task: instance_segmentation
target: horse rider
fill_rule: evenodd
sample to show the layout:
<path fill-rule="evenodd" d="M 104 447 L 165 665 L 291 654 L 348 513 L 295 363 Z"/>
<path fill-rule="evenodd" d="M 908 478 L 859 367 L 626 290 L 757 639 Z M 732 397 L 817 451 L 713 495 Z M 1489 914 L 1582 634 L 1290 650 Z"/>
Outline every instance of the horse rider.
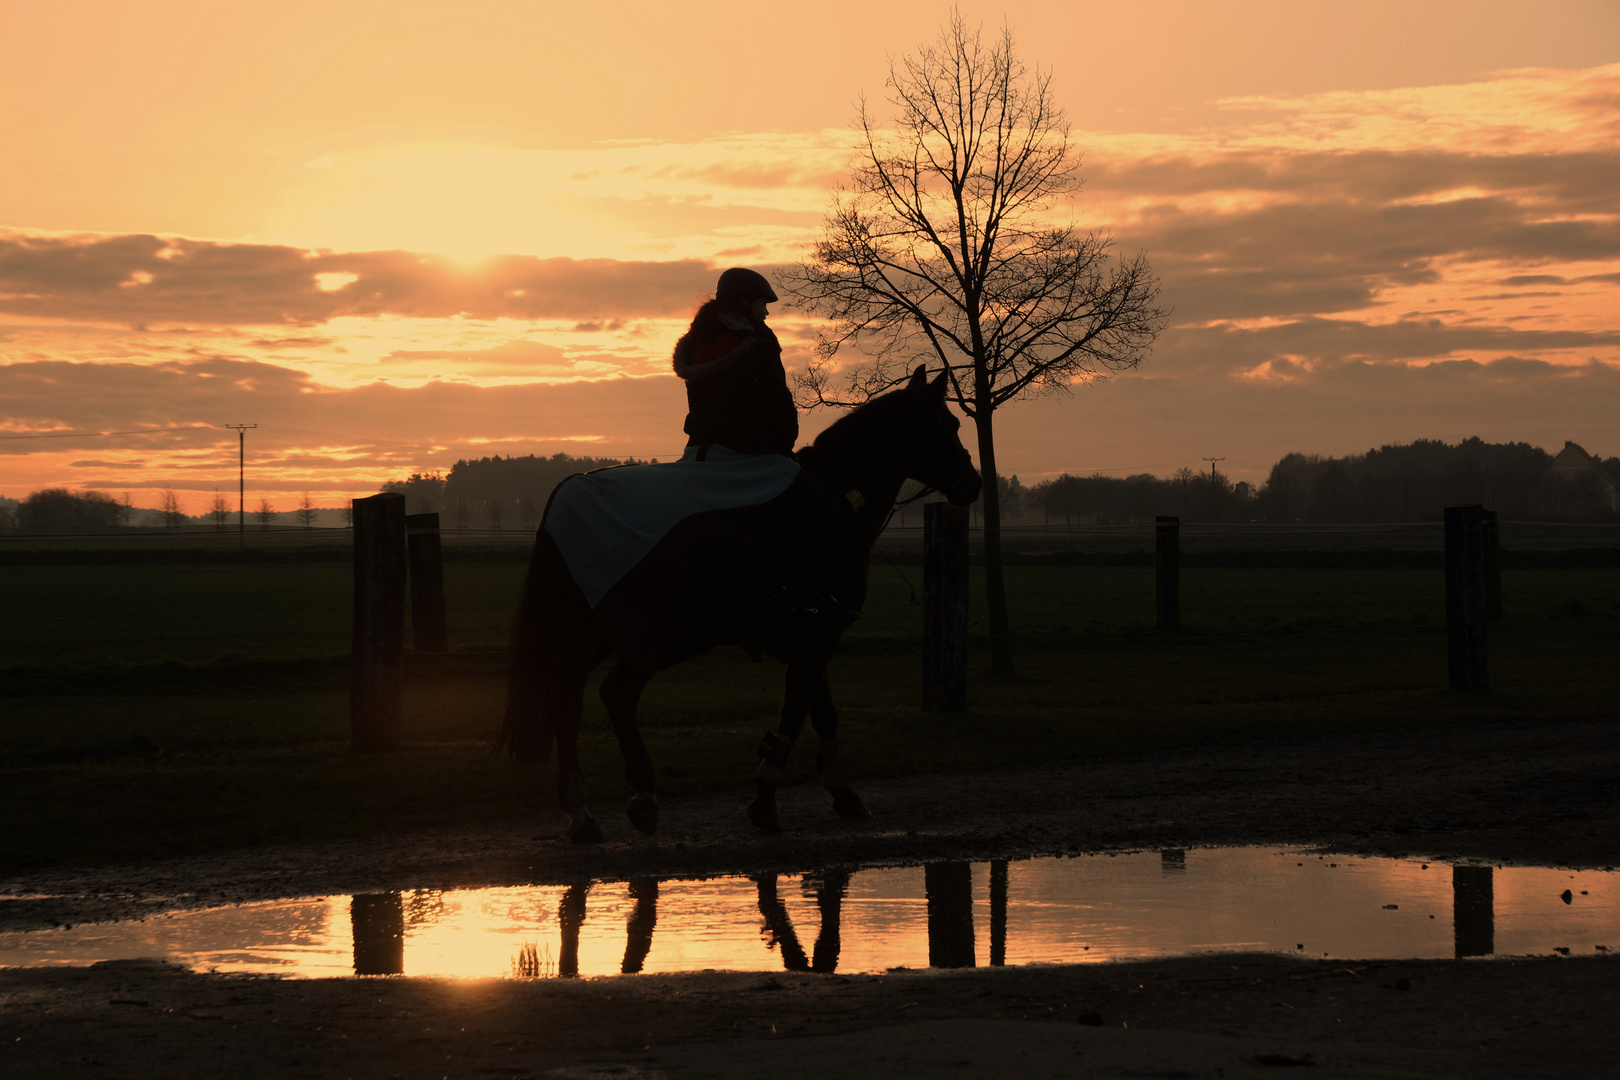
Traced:
<path fill-rule="evenodd" d="M 721 273 L 713 299 L 700 305 L 686 333 L 678 340 L 673 353 L 674 373 L 685 382 L 689 409 L 684 428 L 689 437 L 686 458 L 704 460 L 710 446 L 718 445 L 740 454 L 791 454 L 798 436 L 798 418 L 781 357 L 780 343 L 765 322 L 769 304 L 779 299 L 765 277 L 754 270 L 737 267 Z"/>

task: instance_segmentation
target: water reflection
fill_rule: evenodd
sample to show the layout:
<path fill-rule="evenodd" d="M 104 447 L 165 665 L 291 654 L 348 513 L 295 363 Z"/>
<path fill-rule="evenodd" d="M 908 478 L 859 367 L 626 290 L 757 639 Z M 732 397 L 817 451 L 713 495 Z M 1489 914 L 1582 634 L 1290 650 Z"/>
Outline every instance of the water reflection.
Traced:
<path fill-rule="evenodd" d="M 841 927 L 842 907 L 851 879 L 851 872 L 843 869 L 830 869 L 804 875 L 801 888 L 808 894 L 813 894 L 820 918 L 820 927 L 812 955 L 811 971 L 829 973 L 836 971 L 841 949 Z"/>
<path fill-rule="evenodd" d="M 1008 866 L 1007 860 L 993 860 L 989 866 L 990 922 L 990 949 L 989 962 L 991 966 L 1005 966 L 1007 926 Z"/>
<path fill-rule="evenodd" d="M 1186 852 L 1180 848 L 1160 851 L 1161 871 L 1165 874 L 1177 874 L 1186 872 Z"/>
<path fill-rule="evenodd" d="M 623 974 L 640 973 L 652 947 L 653 935 L 657 922 L 657 906 L 659 883 L 656 878 L 640 878 L 631 880 L 628 884 L 628 892 L 635 905 L 627 920 L 627 938 L 624 956 L 620 969 Z"/>
<path fill-rule="evenodd" d="M 353 896 L 350 906 L 354 973 L 358 975 L 402 974 L 404 970 L 405 915 L 402 895 L 398 893 L 362 894 Z"/>
<path fill-rule="evenodd" d="M 1493 868 L 1488 866 L 1453 866 L 1452 873 L 1454 944 L 1455 957 L 1487 956 L 1494 954 L 1494 891 Z"/>
<path fill-rule="evenodd" d="M 965 862 L 925 863 L 924 872 L 926 898 L 929 966 L 937 968 L 975 967 L 974 933 L 971 866 Z"/>
<path fill-rule="evenodd" d="M 165 956 L 204 970 L 315 975 L 573 976 L 717 969 L 825 972 L 1106 960 L 1225 950 L 1270 950 L 1349 959 L 1583 953 L 1620 945 L 1620 881 L 1613 872 L 1431 865 L 1404 860 L 1308 856 L 1261 849 L 1205 849 L 1170 858 L 1163 852 L 863 869 L 833 868 L 784 878 L 774 874 L 704 880 L 642 879 L 472 890 L 433 890 L 270 902 L 62 930 L 0 935 L 0 965 L 89 964 L 108 959 Z"/>
<path fill-rule="evenodd" d="M 586 917 L 586 901 L 590 883 L 580 883 L 568 887 L 558 908 L 561 943 L 558 955 L 558 975 L 562 977 L 577 977 L 579 973 L 579 955 L 580 933 Z"/>

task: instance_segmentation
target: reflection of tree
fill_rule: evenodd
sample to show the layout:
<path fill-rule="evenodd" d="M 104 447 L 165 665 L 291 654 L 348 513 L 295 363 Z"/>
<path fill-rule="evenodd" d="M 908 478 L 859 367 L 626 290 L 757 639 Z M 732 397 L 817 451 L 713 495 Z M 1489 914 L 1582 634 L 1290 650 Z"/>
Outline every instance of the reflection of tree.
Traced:
<path fill-rule="evenodd" d="M 589 883 L 570 885 L 559 906 L 559 920 L 561 931 L 561 939 L 556 974 L 561 977 L 576 977 L 579 973 L 578 953 L 580 931 L 586 915 L 586 902 Z"/>
<path fill-rule="evenodd" d="M 545 947 L 543 954 L 537 943 L 525 943 L 520 948 L 517 954 L 511 962 L 511 969 L 514 977 L 525 978 L 547 977 L 556 973 L 556 964 L 550 953 L 549 946 Z"/>
<path fill-rule="evenodd" d="M 357 975 L 403 974 L 404 907 L 400 893 L 358 894 L 351 898 L 351 915 L 354 970 Z"/>
<path fill-rule="evenodd" d="M 809 970 L 809 963 L 795 932 L 785 905 L 778 896 L 776 873 L 754 875 L 758 896 L 758 905 L 765 922 L 761 930 L 769 949 L 780 947 L 785 970 L 796 971 Z"/>
<path fill-rule="evenodd" d="M 622 973 L 637 973 L 641 971 L 651 947 L 657 920 L 657 904 L 659 883 L 656 878 L 631 879 L 628 884 L 629 894 L 636 904 L 627 920 L 627 939 L 625 953 L 621 968 Z"/>

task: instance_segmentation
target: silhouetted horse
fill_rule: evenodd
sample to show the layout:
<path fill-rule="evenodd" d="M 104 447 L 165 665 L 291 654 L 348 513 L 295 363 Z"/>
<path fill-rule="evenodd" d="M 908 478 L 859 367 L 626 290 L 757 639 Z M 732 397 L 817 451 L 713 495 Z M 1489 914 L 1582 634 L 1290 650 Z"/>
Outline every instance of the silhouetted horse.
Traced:
<path fill-rule="evenodd" d="M 600 828 L 588 812 L 576 746 L 588 673 L 611 654 L 618 658 L 599 690 L 625 760 L 625 775 L 635 793 L 627 810 L 632 823 L 645 834 L 656 831 L 656 772 L 635 723 L 637 703 L 652 674 L 725 643 L 772 655 L 787 664 L 779 727 L 765 736 L 750 819 L 761 829 L 779 829 L 775 795 L 785 764 L 808 714 L 818 738 L 817 767 L 841 817 L 866 817 L 864 805 L 849 785 L 837 754 L 836 713 L 825 670 L 839 639 L 865 603 L 868 554 L 907 478 L 937 488 L 956 506 L 976 499 L 982 482 L 958 436 L 959 422 L 946 407 L 944 374 L 930 382 L 920 366 L 905 386 L 875 399 L 838 420 L 797 455 L 803 471 L 781 495 L 763 505 L 693 514 L 673 528 L 591 608 L 544 525 L 538 533 L 514 629 L 507 706 L 499 744 L 520 760 L 545 760 L 554 742 L 558 753 L 559 801 L 569 817 L 568 837 L 579 842 L 600 840 Z"/>

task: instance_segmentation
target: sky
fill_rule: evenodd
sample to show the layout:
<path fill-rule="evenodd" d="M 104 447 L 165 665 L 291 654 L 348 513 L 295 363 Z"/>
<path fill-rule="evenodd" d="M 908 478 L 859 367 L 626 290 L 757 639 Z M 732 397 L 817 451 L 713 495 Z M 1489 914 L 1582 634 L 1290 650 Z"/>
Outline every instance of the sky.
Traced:
<path fill-rule="evenodd" d="M 0 404 L 0 496 L 57 486 L 130 493 L 138 506 L 173 488 L 191 513 L 236 484 L 237 436 L 222 425 L 247 423 L 247 502 L 336 504 L 393 479 L 493 453 L 677 457 L 685 402 L 667 357 L 686 320 L 725 266 L 781 267 L 803 257 L 852 158 L 851 118 L 862 95 L 882 117 L 887 64 L 931 38 L 952 10 L 946 3 L 796 5 L 500 2 L 0 2 Z M 1050 73 L 1082 158 L 1073 219 L 1149 257 L 1171 320 L 1139 370 L 1008 408 L 997 425 L 999 465 L 1029 483 L 1059 473 L 1168 473 L 1215 456 L 1228 476 L 1257 483 L 1285 452 L 1344 454 L 1419 438 L 1507 440 L 1620 452 L 1620 2 L 1093 2 L 962 3 L 968 23 L 1010 27 L 1026 62 Z M 807 362 L 816 325 L 803 314 L 772 311 L 790 368 Z M 807 437 L 833 418 L 822 411 L 801 418 Z"/>

